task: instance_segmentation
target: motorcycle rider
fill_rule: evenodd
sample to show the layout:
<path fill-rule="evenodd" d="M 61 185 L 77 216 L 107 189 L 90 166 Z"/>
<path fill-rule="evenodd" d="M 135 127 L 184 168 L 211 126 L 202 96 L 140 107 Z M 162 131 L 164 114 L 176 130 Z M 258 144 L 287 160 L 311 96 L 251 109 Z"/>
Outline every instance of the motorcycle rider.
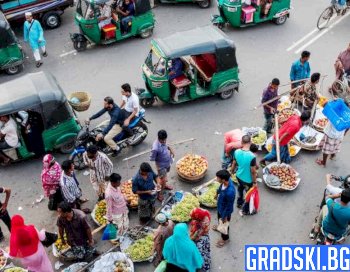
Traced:
<path fill-rule="evenodd" d="M 131 91 L 131 89 L 130 84 L 126 83 L 121 86 L 122 90 L 121 89 L 122 98 L 122 102 L 120 106 L 120 107 L 125 113 L 127 117 L 124 122 L 125 127 L 129 126 L 129 125 L 133 118 L 139 115 L 140 107 L 139 103 L 139 99 L 137 95 Z"/>
<path fill-rule="evenodd" d="M 122 127 L 126 118 L 125 113 L 116 105 L 111 97 L 108 96 L 104 98 L 104 108 L 86 120 L 86 123 L 89 124 L 91 120 L 98 118 L 107 112 L 110 116 L 110 120 L 108 125 L 102 132 L 97 135 L 95 140 L 98 141 L 104 139 L 105 143 L 113 150 L 112 156 L 114 157 L 118 155 L 121 149 L 113 139 L 117 135 L 122 131 Z"/>
<path fill-rule="evenodd" d="M 320 210 L 319 214 L 315 219 L 315 223 L 309 235 L 310 239 L 314 240 L 319 232 L 320 231 L 323 219 L 328 212 L 328 208 L 326 204 L 326 198 L 325 200 L 325 195 L 320 206 Z M 326 177 L 326 181 L 327 185 L 325 190 L 325 194 L 329 196 L 330 195 L 337 195 L 341 194 L 343 190 L 349 188 L 350 182 L 350 176 L 346 177 L 346 179 L 344 183 L 344 189 L 339 187 L 337 187 L 331 184 L 331 181 L 333 176 L 331 174 L 327 174 Z M 333 200 L 336 201 L 334 202 L 340 203 L 340 198 L 337 198 Z M 350 201 L 347 206 L 350 208 Z"/>

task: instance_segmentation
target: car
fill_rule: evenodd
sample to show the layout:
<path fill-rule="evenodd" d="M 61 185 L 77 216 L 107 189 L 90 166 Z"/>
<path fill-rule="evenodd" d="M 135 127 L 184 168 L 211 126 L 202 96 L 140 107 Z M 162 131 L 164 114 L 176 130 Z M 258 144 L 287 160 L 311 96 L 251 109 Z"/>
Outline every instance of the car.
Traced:
<path fill-rule="evenodd" d="M 39 20 L 45 28 L 52 29 L 59 27 L 61 23 L 61 16 L 66 8 L 74 6 L 74 0 L 0 0 L 0 9 L 5 15 L 8 21 L 11 22 L 17 21 L 22 22 L 25 20 L 25 12 L 31 12 L 35 18 Z"/>

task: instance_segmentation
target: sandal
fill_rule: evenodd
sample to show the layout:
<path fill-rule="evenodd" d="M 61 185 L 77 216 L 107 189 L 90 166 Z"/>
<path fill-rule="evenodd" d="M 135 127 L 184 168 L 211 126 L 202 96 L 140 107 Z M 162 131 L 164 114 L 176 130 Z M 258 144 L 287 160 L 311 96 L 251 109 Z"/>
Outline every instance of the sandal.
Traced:
<path fill-rule="evenodd" d="M 218 228 L 217 230 L 218 226 L 219 225 L 213 225 L 212 228 L 213 231 L 218 231 Z"/>
<path fill-rule="evenodd" d="M 226 244 L 226 241 L 221 240 L 216 243 L 216 247 L 221 248 Z"/>
<path fill-rule="evenodd" d="M 317 159 L 316 162 L 318 165 L 325 167 L 325 165 L 321 159 Z"/>

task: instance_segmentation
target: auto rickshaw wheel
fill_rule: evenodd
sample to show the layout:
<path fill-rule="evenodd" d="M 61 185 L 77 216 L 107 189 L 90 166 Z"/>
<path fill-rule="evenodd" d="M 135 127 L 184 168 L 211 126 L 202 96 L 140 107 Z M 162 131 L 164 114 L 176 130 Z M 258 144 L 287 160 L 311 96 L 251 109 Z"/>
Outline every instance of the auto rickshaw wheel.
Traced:
<path fill-rule="evenodd" d="M 230 90 L 226 90 L 220 93 L 219 94 L 220 98 L 224 100 L 231 98 L 233 94 L 234 90 L 235 89 L 228 89 Z"/>
<path fill-rule="evenodd" d="M 281 16 L 275 19 L 274 21 L 276 25 L 281 25 L 285 23 L 288 17 L 286 16 L 288 15 L 285 15 Z"/>
<path fill-rule="evenodd" d="M 150 37 L 153 33 L 153 29 L 149 29 L 140 33 L 140 37 L 144 39 Z"/>
<path fill-rule="evenodd" d="M 9 75 L 14 75 L 18 73 L 22 70 L 23 66 L 21 65 L 16 65 L 18 66 L 13 66 L 9 68 L 5 69 L 5 72 Z"/>
<path fill-rule="evenodd" d="M 211 1 L 209 0 L 205 0 L 198 2 L 198 6 L 201 8 L 209 8 L 211 3 Z"/>
<path fill-rule="evenodd" d="M 75 147 L 75 139 L 71 139 L 73 140 L 70 140 L 64 144 L 59 148 L 60 152 L 64 154 L 68 154 L 72 153 Z"/>
<path fill-rule="evenodd" d="M 83 41 L 74 41 L 73 44 L 74 49 L 78 51 L 79 52 L 86 50 L 87 46 L 87 41 L 85 40 Z"/>
<path fill-rule="evenodd" d="M 145 108 L 147 108 L 151 107 L 154 103 L 155 102 L 155 98 L 144 98 L 140 100 L 141 106 Z"/>
<path fill-rule="evenodd" d="M 224 27 L 224 23 L 214 23 L 214 26 L 217 26 L 221 31 Z"/>
<path fill-rule="evenodd" d="M 42 18 L 42 23 L 43 21 L 44 26 L 50 29 L 53 29 L 59 27 L 61 23 L 61 19 L 59 14 L 56 12 L 52 11 L 45 14 L 44 15 Z"/>

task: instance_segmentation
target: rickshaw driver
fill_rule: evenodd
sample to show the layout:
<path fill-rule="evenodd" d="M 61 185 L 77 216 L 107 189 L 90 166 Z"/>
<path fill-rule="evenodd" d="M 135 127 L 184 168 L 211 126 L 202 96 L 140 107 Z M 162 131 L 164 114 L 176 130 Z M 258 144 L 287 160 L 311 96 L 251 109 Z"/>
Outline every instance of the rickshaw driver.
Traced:
<path fill-rule="evenodd" d="M 172 60 L 171 65 L 169 69 L 169 80 L 172 80 L 182 75 L 183 73 L 183 64 L 180 58 L 176 58 Z"/>
<path fill-rule="evenodd" d="M 9 115 L 4 115 L 6 116 L 0 116 L 0 159 L 4 164 L 8 164 L 10 160 L 10 158 L 5 155 L 2 151 L 3 150 L 13 148 L 17 146 L 19 141 L 17 131 L 17 126 L 15 122 Z"/>
<path fill-rule="evenodd" d="M 111 15 L 112 17 L 111 6 L 109 4 L 105 4 L 105 3 L 100 6 L 100 17 L 98 17 L 98 25 L 101 30 L 105 25 L 111 24 L 111 18 L 112 20 Z"/>
<path fill-rule="evenodd" d="M 105 143 L 113 150 L 112 156 L 114 157 L 118 155 L 120 151 L 120 148 L 113 139 L 117 135 L 122 131 L 122 126 L 125 120 L 125 115 L 121 109 L 116 105 L 111 97 L 104 97 L 104 108 L 95 114 L 85 121 L 89 125 L 90 121 L 98 118 L 107 112 L 110 116 L 110 120 L 108 125 L 103 131 L 103 132 L 97 135 L 95 140 L 98 141 L 104 139 Z"/>
<path fill-rule="evenodd" d="M 132 21 L 132 16 L 134 16 L 135 12 L 135 8 L 133 2 L 132 4 L 131 0 L 124 0 L 122 6 L 116 8 L 117 13 L 122 15 L 121 24 L 121 26 L 123 34 L 126 34 L 129 30 L 128 24 Z"/>

